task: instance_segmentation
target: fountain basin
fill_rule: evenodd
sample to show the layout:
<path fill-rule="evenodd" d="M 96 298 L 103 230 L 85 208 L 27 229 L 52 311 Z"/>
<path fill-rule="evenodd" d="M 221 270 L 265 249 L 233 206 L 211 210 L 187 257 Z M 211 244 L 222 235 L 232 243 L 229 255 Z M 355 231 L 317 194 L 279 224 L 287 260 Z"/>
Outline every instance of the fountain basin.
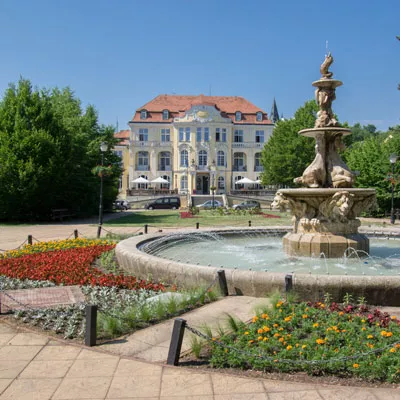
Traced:
<path fill-rule="evenodd" d="M 400 306 L 400 276 L 387 276 L 313 275 L 303 273 L 279 272 L 270 272 L 252 271 L 224 268 L 228 284 L 229 293 L 233 294 L 263 297 L 276 290 L 282 291 L 285 286 L 285 277 L 288 273 L 293 275 L 293 288 L 300 299 L 310 301 L 322 300 L 324 293 L 330 293 L 335 301 L 341 301 L 346 293 L 351 293 L 354 297 L 365 296 L 369 304 L 381 305 Z M 120 242 L 116 248 L 116 256 L 121 267 L 126 271 L 134 274 L 141 279 L 152 279 L 189 288 L 197 288 L 202 284 L 206 285 L 214 280 L 220 267 L 212 267 L 187 263 L 165 259 L 145 253 L 139 249 L 146 243 L 166 235 L 160 234 L 153 234 L 145 236 L 133 237 Z M 219 229 L 212 232 L 222 233 L 233 229 Z M 246 232 L 255 232 L 260 231 L 255 228 L 246 230 Z M 280 229 L 282 233 L 288 229 Z M 187 231 L 188 235 L 195 232 Z"/>

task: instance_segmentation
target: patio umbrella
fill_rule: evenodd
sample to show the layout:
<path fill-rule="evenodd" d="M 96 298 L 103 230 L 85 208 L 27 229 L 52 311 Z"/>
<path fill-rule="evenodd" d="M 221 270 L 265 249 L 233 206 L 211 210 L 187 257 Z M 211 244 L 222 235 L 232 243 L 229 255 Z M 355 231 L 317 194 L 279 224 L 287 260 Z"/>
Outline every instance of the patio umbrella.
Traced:
<path fill-rule="evenodd" d="M 235 182 L 235 184 L 254 184 L 255 182 L 255 181 L 248 179 L 250 178 L 245 177 Z"/>
<path fill-rule="evenodd" d="M 168 180 L 165 179 L 161 177 L 159 177 L 151 181 L 151 183 L 169 184 Z"/>
<path fill-rule="evenodd" d="M 257 180 L 253 183 L 260 184 L 263 182 L 259 179 Z"/>
<path fill-rule="evenodd" d="M 136 179 L 131 182 L 133 183 L 150 183 L 150 181 L 142 177 L 140 177 L 136 178 Z"/>

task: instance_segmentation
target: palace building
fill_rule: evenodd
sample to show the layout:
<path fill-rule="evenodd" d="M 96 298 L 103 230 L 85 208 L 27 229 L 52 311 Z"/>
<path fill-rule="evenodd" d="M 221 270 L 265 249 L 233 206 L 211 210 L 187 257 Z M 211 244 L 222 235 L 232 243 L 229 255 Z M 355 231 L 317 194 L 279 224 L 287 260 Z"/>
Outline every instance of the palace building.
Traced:
<path fill-rule="evenodd" d="M 212 96 L 168 95 L 158 96 L 138 109 L 129 123 L 130 130 L 116 133 L 123 141 L 115 150 L 120 151 L 128 147 L 129 151 L 122 155 L 126 175 L 122 180 L 122 189 L 126 189 L 128 193 L 138 189 L 147 189 L 149 184 L 132 182 L 141 177 L 150 181 L 160 177 L 164 178 L 168 183 L 160 184 L 161 188 L 169 189 L 181 194 L 185 193 L 208 194 L 214 189 L 216 194 L 228 193 L 232 190 L 241 188 L 235 182 L 245 177 L 254 181 L 258 180 L 263 169 L 261 162 L 262 147 L 272 134 L 274 124 L 268 117 L 267 113 L 242 97 L 230 96 Z"/>

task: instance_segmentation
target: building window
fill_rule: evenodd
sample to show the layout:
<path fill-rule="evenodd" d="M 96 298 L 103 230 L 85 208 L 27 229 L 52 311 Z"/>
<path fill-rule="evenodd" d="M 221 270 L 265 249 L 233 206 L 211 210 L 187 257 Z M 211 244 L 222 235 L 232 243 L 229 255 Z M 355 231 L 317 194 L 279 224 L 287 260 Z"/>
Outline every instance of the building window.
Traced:
<path fill-rule="evenodd" d="M 168 120 L 169 118 L 169 111 L 167 110 L 163 110 L 162 115 L 162 119 L 164 120 Z"/>
<path fill-rule="evenodd" d="M 255 171 L 263 171 L 262 160 L 262 153 L 256 153 L 255 155 L 254 162 L 255 167 Z"/>
<path fill-rule="evenodd" d="M 137 186 L 138 189 L 146 189 L 148 188 L 148 184 L 146 183 L 138 183 Z M 140 177 L 141 177 L 148 180 L 148 177 L 145 175 L 140 175 Z"/>
<path fill-rule="evenodd" d="M 217 154 L 217 166 L 224 167 L 225 165 L 225 155 L 224 151 L 218 151 Z"/>
<path fill-rule="evenodd" d="M 139 141 L 143 142 L 147 142 L 148 140 L 148 129 L 146 128 L 141 128 L 143 129 L 139 129 Z"/>
<path fill-rule="evenodd" d="M 256 143 L 264 143 L 264 131 L 262 130 L 257 130 L 256 133 L 255 139 Z"/>
<path fill-rule="evenodd" d="M 185 128 L 185 141 L 189 142 L 190 140 L 190 127 L 186 127 L 188 128 Z"/>
<path fill-rule="evenodd" d="M 204 140 L 205 142 L 209 142 L 209 128 L 205 127 L 207 128 L 204 128 Z"/>
<path fill-rule="evenodd" d="M 180 189 L 183 190 L 187 190 L 188 186 L 188 177 L 186 175 L 182 175 L 181 177 L 180 184 Z"/>
<path fill-rule="evenodd" d="M 184 141 L 184 128 L 179 128 L 179 141 L 182 142 Z"/>
<path fill-rule="evenodd" d="M 239 153 L 234 153 L 234 171 L 244 171 L 246 170 L 245 163 L 245 154 L 241 152 Z"/>
<path fill-rule="evenodd" d="M 242 117 L 242 115 L 240 111 L 236 111 L 235 116 L 235 121 L 241 121 Z"/>
<path fill-rule="evenodd" d="M 205 150 L 201 150 L 199 153 L 199 156 L 198 161 L 199 167 L 203 167 L 207 166 L 207 152 Z"/>
<path fill-rule="evenodd" d="M 161 142 L 170 142 L 170 129 L 161 129 Z"/>
<path fill-rule="evenodd" d="M 183 167 L 188 167 L 188 151 L 186 150 L 182 150 L 180 153 L 180 166 Z"/>
<path fill-rule="evenodd" d="M 218 189 L 225 189 L 225 181 L 224 177 L 220 177 L 222 176 L 218 177 Z"/>
<path fill-rule="evenodd" d="M 140 119 L 143 120 L 147 119 L 147 111 L 145 110 L 141 110 L 140 115 Z"/>
<path fill-rule="evenodd" d="M 236 182 L 244 178 L 243 176 L 238 176 L 234 178 L 235 182 L 235 188 L 238 189 L 242 189 L 244 188 L 244 184 L 236 184 Z"/>
<path fill-rule="evenodd" d="M 171 153 L 169 152 L 161 152 L 159 158 L 159 170 L 162 171 L 167 171 L 171 170 Z"/>
<path fill-rule="evenodd" d="M 198 127 L 196 131 L 196 142 L 201 142 L 202 138 L 202 128 L 200 127 Z"/>
<path fill-rule="evenodd" d="M 256 115 L 256 120 L 257 122 L 261 122 L 263 118 L 262 112 L 257 112 Z"/>
<path fill-rule="evenodd" d="M 222 131 L 220 128 L 216 128 L 216 139 L 215 137 L 216 142 L 226 142 L 226 128 L 222 128 Z"/>
<path fill-rule="evenodd" d="M 234 133 L 234 142 L 237 143 L 243 143 L 244 141 L 244 139 L 243 130 L 235 130 Z"/>
<path fill-rule="evenodd" d="M 149 170 L 149 153 L 144 151 L 139 151 L 138 153 L 137 164 L 137 168 L 138 170 L 142 170 L 144 171 Z"/>

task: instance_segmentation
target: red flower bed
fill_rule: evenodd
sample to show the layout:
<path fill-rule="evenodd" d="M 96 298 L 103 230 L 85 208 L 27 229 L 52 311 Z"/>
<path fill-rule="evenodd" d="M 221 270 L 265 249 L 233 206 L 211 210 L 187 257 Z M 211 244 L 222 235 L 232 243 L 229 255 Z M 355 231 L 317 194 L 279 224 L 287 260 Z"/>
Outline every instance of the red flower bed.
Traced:
<path fill-rule="evenodd" d="M 261 212 L 260 214 L 265 218 L 281 218 L 281 217 L 277 215 L 269 214 Z"/>
<path fill-rule="evenodd" d="M 48 280 L 53 282 L 58 285 L 62 284 L 69 285 L 116 286 L 120 288 L 133 289 L 146 289 L 158 291 L 164 289 L 163 284 L 153 284 L 143 280 L 139 280 L 131 276 L 106 274 L 91 265 L 101 254 L 114 248 L 114 245 L 100 245 L 94 246 L 68 249 L 31 254 L 20 257 L 4 259 L 0 260 L 0 274 L 13 278 L 21 279 L 40 280 Z"/>

